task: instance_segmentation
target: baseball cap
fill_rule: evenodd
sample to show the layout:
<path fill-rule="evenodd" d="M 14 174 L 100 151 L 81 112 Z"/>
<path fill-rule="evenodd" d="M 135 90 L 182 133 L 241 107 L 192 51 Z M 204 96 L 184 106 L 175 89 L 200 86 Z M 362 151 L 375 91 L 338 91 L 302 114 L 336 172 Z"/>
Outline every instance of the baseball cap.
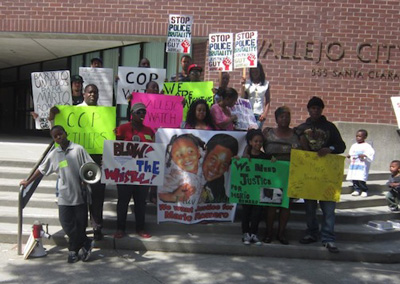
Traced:
<path fill-rule="evenodd" d="M 142 109 L 146 110 L 146 106 L 143 103 L 139 102 L 134 104 L 133 104 L 131 108 L 131 113 L 133 113 L 137 111 Z"/>
<path fill-rule="evenodd" d="M 84 82 L 82 77 L 79 75 L 72 75 L 71 78 L 71 83 L 74 82 L 79 82 L 83 83 Z"/>
<path fill-rule="evenodd" d="M 191 64 L 188 68 L 188 72 L 189 74 L 191 70 L 199 70 L 200 72 L 204 72 L 203 71 L 202 67 L 196 64 Z"/>
<path fill-rule="evenodd" d="M 100 64 L 103 64 L 103 62 L 101 58 L 95 57 L 97 58 L 92 58 L 90 62 L 93 63 L 94 61 L 98 61 L 102 63 Z"/>

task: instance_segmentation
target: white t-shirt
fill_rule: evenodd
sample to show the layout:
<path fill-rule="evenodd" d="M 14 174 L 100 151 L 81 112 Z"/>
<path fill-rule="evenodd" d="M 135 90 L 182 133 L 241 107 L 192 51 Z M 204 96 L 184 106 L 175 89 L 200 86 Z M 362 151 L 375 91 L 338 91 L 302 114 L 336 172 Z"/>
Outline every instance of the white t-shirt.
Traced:
<path fill-rule="evenodd" d="M 346 179 L 348 180 L 352 180 L 367 181 L 368 177 L 369 170 L 371 162 L 373 161 L 375 152 L 371 145 L 365 142 L 363 143 L 356 143 L 352 145 L 349 151 L 350 159 L 350 164 Z M 359 154 L 363 154 L 366 155 L 366 159 L 360 160 L 358 157 Z"/>
<path fill-rule="evenodd" d="M 245 84 L 245 92 L 248 94 L 248 98 L 252 106 L 254 114 L 261 115 L 264 111 L 265 99 L 267 99 L 267 103 L 270 102 L 270 99 L 269 92 L 267 98 L 265 98 L 265 95 L 269 87 L 269 83 L 267 80 L 263 85 L 260 83 L 253 83 L 249 80 L 247 80 Z"/>

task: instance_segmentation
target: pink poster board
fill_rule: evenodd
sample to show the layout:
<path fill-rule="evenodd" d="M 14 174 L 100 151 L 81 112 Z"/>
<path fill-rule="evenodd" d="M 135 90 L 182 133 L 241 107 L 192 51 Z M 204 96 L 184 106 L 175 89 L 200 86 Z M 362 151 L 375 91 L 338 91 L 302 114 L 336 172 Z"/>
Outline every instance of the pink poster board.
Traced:
<path fill-rule="evenodd" d="M 170 96 L 158 94 L 138 93 L 134 93 L 131 102 L 131 106 L 137 102 L 141 102 L 145 104 L 147 108 L 147 113 L 144 122 L 144 124 L 151 128 L 156 129 L 161 127 L 166 128 L 180 128 L 183 116 L 183 97 L 177 96 Z"/>

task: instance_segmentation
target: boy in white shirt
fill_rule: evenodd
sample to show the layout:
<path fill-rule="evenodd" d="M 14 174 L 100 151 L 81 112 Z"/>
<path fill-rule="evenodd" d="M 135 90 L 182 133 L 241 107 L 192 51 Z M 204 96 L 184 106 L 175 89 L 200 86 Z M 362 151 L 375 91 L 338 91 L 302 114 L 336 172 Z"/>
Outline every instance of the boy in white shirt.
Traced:
<path fill-rule="evenodd" d="M 368 135 L 367 131 L 363 129 L 359 129 L 356 134 L 356 139 L 357 143 L 354 143 L 351 147 L 347 158 L 351 159 L 350 160 L 350 164 L 346 180 L 351 180 L 353 183 L 353 191 L 352 195 L 355 196 L 368 197 L 368 188 L 366 184 L 368 177 L 369 170 L 371 162 L 373 161 L 375 152 L 371 145 L 364 141 Z"/>

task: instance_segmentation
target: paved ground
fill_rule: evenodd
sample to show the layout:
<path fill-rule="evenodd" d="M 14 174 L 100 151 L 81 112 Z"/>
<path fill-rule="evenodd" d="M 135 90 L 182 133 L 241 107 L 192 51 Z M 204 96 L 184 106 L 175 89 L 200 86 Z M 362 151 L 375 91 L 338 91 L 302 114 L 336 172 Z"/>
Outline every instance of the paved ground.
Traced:
<path fill-rule="evenodd" d="M 384 264 L 320 261 L 255 257 L 243 257 L 214 255 L 124 251 L 110 250 L 94 250 L 91 260 L 85 263 L 80 261 L 74 264 L 66 263 L 67 253 L 66 249 L 47 246 L 48 256 L 41 258 L 24 260 L 22 256 L 18 256 L 15 245 L 9 244 L 0 244 L 1 257 L 0 262 L 0 283 L 100 283 L 197 283 L 297 283 L 344 283 L 348 284 L 357 283 L 399 283 L 400 275 L 399 264 Z"/>

